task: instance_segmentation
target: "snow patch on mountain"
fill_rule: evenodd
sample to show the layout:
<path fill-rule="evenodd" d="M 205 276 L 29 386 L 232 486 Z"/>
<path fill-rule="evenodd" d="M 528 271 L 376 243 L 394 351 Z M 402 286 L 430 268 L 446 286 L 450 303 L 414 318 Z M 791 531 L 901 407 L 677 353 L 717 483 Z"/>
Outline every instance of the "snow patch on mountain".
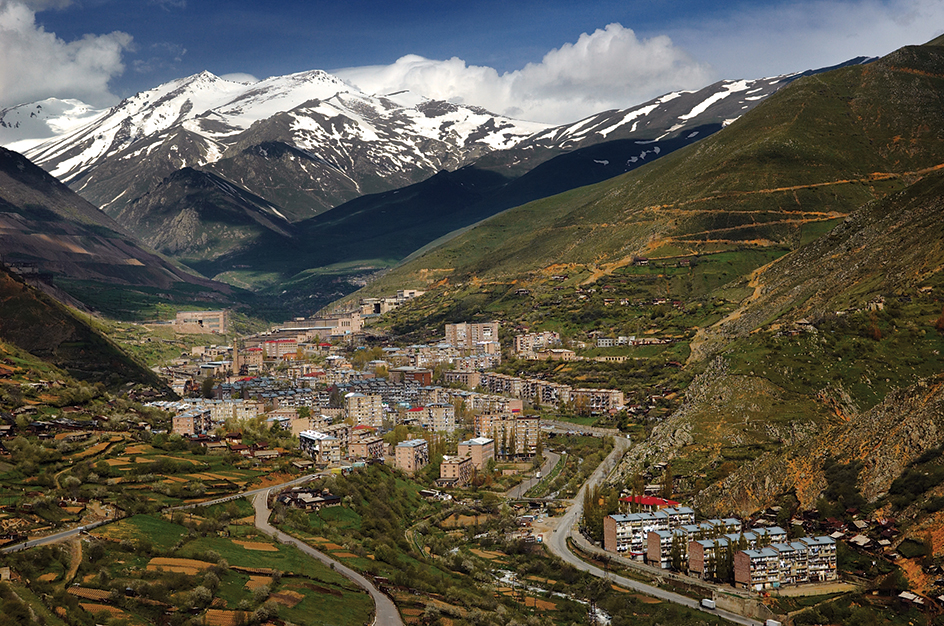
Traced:
<path fill-rule="evenodd" d="M 711 106 L 735 93 L 749 89 L 753 85 L 753 81 L 742 80 L 725 84 L 723 90 L 716 93 L 703 101 L 693 108 L 689 113 L 679 116 L 679 120 L 689 120 L 704 112 Z"/>

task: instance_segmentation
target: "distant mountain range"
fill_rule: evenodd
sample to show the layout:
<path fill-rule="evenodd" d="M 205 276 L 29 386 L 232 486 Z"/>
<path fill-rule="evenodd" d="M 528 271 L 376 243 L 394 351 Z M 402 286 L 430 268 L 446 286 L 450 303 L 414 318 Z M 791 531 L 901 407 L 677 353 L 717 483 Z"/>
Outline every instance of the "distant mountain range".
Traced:
<path fill-rule="evenodd" d="M 479 108 L 426 99 L 407 92 L 375 96 L 360 92 L 323 71 L 312 71 L 246 84 L 227 81 L 205 72 L 140 93 L 105 111 L 96 112 L 80 103 L 50 100 L 0 111 L 0 137 L 71 187 L 151 247 L 210 276 L 258 290 L 293 280 L 306 291 L 304 276 L 340 267 L 356 275 L 388 267 L 433 241 L 511 207 L 624 173 L 709 135 L 750 110 L 800 74 L 756 80 L 722 81 L 696 92 L 675 92 L 629 109 L 605 112 L 559 127 L 507 119 Z M 336 295 L 334 287 L 308 303 L 312 306 Z"/>

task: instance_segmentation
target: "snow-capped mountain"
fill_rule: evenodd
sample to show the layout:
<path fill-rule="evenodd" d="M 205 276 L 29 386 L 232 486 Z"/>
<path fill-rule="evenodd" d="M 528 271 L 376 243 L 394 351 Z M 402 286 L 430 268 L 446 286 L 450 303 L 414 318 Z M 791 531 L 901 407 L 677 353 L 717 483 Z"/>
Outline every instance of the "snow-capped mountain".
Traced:
<path fill-rule="evenodd" d="M 87 123 L 26 150 L 29 158 L 113 215 L 173 172 L 184 167 L 206 167 L 225 159 L 266 159 L 265 151 L 244 152 L 265 143 L 280 143 L 308 154 L 310 165 L 298 174 L 309 180 L 285 182 L 311 191 L 293 200 L 301 205 L 286 207 L 294 217 L 306 217 L 365 192 L 388 189 L 420 180 L 444 168 L 455 168 L 489 151 L 511 146 L 548 125 L 517 121 L 491 114 L 481 109 L 428 100 L 404 92 L 387 97 L 362 94 L 330 74 L 316 70 L 245 84 L 224 80 L 207 72 L 173 81 L 133 96 Z M 249 175 L 234 181 L 267 198 L 267 189 L 254 188 Z M 258 169 L 228 162 L 221 167 L 229 174 Z M 323 194 L 318 181 L 319 177 L 329 188 Z M 283 204 L 278 194 L 272 201 Z"/>

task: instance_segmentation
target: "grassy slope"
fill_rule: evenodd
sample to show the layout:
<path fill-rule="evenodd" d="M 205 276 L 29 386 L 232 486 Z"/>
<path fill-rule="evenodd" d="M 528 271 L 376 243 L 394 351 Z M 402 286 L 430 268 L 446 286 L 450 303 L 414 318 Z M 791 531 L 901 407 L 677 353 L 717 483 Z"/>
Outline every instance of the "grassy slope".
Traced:
<path fill-rule="evenodd" d="M 4 271 L 0 269 L 0 297 L 3 313 L 0 317 L 0 338 L 68 372 L 79 379 L 116 385 L 131 382 L 144 383 L 161 389 L 163 385 L 154 374 L 134 360 L 68 309 Z"/>
<path fill-rule="evenodd" d="M 556 263 L 602 264 L 618 262 L 634 254 L 649 256 L 700 252 L 747 245 L 796 247 L 836 219 L 877 196 L 903 187 L 908 180 L 900 175 L 944 163 L 944 148 L 936 120 L 944 113 L 940 96 L 941 55 L 938 48 L 907 48 L 871 65 L 847 68 L 797 81 L 720 133 L 619 178 L 510 210 L 391 273 L 371 290 L 427 285 L 429 276 L 516 278 Z"/>

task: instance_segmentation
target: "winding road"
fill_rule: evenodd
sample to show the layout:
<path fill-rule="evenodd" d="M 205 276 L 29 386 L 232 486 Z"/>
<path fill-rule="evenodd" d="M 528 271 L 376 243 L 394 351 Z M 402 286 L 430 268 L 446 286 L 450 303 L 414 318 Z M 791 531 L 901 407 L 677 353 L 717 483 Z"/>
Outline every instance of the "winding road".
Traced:
<path fill-rule="evenodd" d="M 595 576 L 607 579 L 625 588 L 631 589 L 670 602 L 696 609 L 700 609 L 699 601 L 647 584 L 608 572 L 584 561 L 572 553 L 567 541 L 577 527 L 577 521 L 582 511 L 582 504 L 585 491 L 600 483 L 614 468 L 617 461 L 630 446 L 630 441 L 621 437 L 614 437 L 614 449 L 598 467 L 578 492 L 571 505 L 551 533 L 546 545 L 551 552 L 575 568 L 591 573 Z M 712 610 L 711 613 L 737 624 L 748 626 L 763 626 L 762 622 L 721 610 Z"/>
<path fill-rule="evenodd" d="M 516 500 L 524 497 L 527 492 L 535 485 L 545 478 L 547 478 L 559 461 L 561 455 L 557 453 L 549 451 L 544 451 L 545 461 L 540 470 L 542 478 L 532 477 L 524 480 L 520 483 L 506 492 L 505 497 L 509 499 Z"/>
<path fill-rule="evenodd" d="M 391 599 L 374 586 L 372 582 L 360 574 L 339 562 L 316 550 L 303 542 L 288 535 L 270 525 L 268 521 L 271 512 L 268 506 L 268 489 L 263 493 L 257 493 L 253 500 L 255 511 L 255 525 L 258 529 L 284 544 L 292 545 L 307 555 L 321 562 L 351 580 L 370 594 L 375 604 L 375 619 L 373 624 L 377 626 L 402 626 L 403 622 L 397 609 Z"/>

